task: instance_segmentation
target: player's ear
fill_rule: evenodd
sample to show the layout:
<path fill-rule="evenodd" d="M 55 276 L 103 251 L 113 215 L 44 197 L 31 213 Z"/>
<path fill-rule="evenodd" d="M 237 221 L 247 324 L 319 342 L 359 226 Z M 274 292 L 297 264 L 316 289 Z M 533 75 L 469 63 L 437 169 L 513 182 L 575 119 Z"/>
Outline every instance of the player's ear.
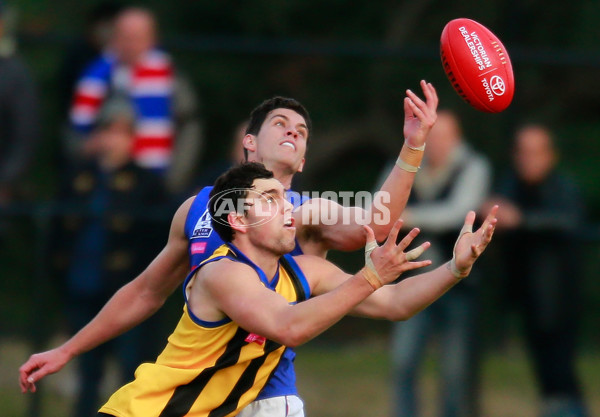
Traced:
<path fill-rule="evenodd" d="M 299 168 L 298 167 L 297 172 L 302 172 L 303 170 L 303 169 L 305 162 L 305 158 L 302 158 Z"/>
<path fill-rule="evenodd" d="M 243 142 L 243 147 L 249 152 L 256 152 L 256 138 L 255 136 L 250 134 L 246 134 L 243 139 L 242 144 Z"/>
<path fill-rule="evenodd" d="M 247 219 L 243 215 L 233 211 L 228 214 L 227 219 L 229 224 L 232 229 L 238 232 L 242 233 L 246 233 L 248 228 Z"/>

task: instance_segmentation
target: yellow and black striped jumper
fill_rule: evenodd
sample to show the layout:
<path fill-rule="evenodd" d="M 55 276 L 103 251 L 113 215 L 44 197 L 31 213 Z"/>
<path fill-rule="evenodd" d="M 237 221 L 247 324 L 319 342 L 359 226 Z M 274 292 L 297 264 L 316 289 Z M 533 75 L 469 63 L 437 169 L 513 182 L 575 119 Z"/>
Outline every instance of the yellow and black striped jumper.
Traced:
<path fill-rule="evenodd" d="M 169 339 L 166 347 L 154 363 L 145 363 L 139 366 L 135 373 L 135 379 L 115 392 L 101 409 L 99 413 L 119 417 L 167 417 L 186 416 L 201 417 L 234 416 L 243 408 L 256 399 L 260 392 L 292 350 L 272 341 L 246 331 L 228 318 L 215 322 L 202 321 L 188 310 L 186 290 L 193 281 L 197 270 L 208 263 L 224 258 L 246 263 L 254 268 L 263 284 L 284 297 L 292 304 L 305 300 L 310 294 L 310 288 L 301 270 L 290 254 L 281 257 L 278 273 L 269 281 L 263 271 L 251 261 L 232 244 L 225 244 L 218 248 L 214 253 L 186 278 L 183 286 L 185 302 L 181 319 Z M 282 383 L 295 385 L 295 381 L 288 381 Z"/>

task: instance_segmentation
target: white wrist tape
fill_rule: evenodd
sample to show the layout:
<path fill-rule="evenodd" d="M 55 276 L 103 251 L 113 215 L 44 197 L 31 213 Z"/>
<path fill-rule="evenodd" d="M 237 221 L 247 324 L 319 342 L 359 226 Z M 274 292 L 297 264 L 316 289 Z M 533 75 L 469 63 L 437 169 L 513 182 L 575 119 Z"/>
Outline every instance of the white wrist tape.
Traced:
<path fill-rule="evenodd" d="M 408 172 L 415 173 L 420 169 L 418 168 L 420 167 L 411 165 L 405 162 L 399 157 L 396 161 L 396 165 L 401 169 Z"/>
<path fill-rule="evenodd" d="M 421 145 L 423 146 L 417 147 L 411 146 L 405 138 L 405 145 L 409 148 L 416 151 L 424 151 L 426 146 L 426 144 Z"/>
<path fill-rule="evenodd" d="M 463 225 L 463 226 L 455 243 L 453 250 L 453 256 L 450 262 L 450 271 L 457 279 L 461 279 L 466 277 L 470 273 L 470 269 L 467 271 L 461 271 L 457 268 L 456 263 L 456 252 L 455 252 L 457 244 L 464 234 L 468 233 L 472 233 L 472 225 Z"/>
<path fill-rule="evenodd" d="M 377 242 L 375 241 L 367 242 L 367 243 L 365 247 L 365 266 L 377 279 L 382 286 L 384 284 L 383 283 L 373 263 L 370 255 L 378 246 Z"/>
<path fill-rule="evenodd" d="M 405 141 L 398 158 L 397 157 L 396 165 L 401 169 L 413 173 L 417 172 L 420 166 L 424 153 L 425 145 L 417 148 L 416 147 L 412 147 Z"/>

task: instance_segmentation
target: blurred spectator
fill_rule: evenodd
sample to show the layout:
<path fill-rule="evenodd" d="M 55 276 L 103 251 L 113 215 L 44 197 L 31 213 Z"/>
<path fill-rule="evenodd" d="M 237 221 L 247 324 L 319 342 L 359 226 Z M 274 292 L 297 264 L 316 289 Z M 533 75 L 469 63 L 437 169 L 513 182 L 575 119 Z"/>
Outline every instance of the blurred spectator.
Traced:
<path fill-rule="evenodd" d="M 64 283 L 66 313 L 71 332 L 76 332 L 95 316 L 111 295 L 128 281 L 130 277 L 142 271 L 159 249 L 164 238 L 157 230 L 164 230 L 164 225 L 155 222 L 151 214 L 158 214 L 164 200 L 160 179 L 156 173 L 141 168 L 132 162 L 131 154 L 134 138 L 134 113 L 127 98 L 110 98 L 105 101 L 97 126 L 88 139 L 94 158 L 73 169 L 67 176 L 62 187 L 61 200 L 68 212 L 64 217 L 58 219 L 50 257 L 54 272 Z M 134 370 L 140 362 L 153 358 L 157 352 L 150 341 L 157 330 L 152 319 L 116 339 L 82 355 L 78 367 L 79 380 L 77 385 L 80 390 L 73 413 L 74 417 L 94 416 L 99 408 L 99 389 L 102 383 L 106 360 L 111 353 L 115 356 L 121 372 L 119 384 L 133 379 Z"/>
<path fill-rule="evenodd" d="M 584 218 L 584 208 L 579 189 L 573 181 L 557 170 L 558 157 L 550 129 L 540 125 L 525 125 L 516 132 L 513 153 L 513 168 L 502 177 L 495 196 L 489 204 L 499 204 L 497 235 L 506 269 L 503 284 L 506 307 L 502 311 L 517 310 L 523 322 L 527 347 L 533 360 L 534 370 L 541 392 L 542 400 L 540 417 L 581 417 L 587 415 L 582 400 L 581 388 L 575 371 L 576 346 L 581 303 L 580 296 L 582 273 L 581 245 L 578 237 Z"/>
<path fill-rule="evenodd" d="M 204 187 L 214 183 L 217 178 L 228 169 L 235 165 L 245 161 L 243 141 L 248 125 L 248 121 L 244 120 L 236 126 L 231 136 L 229 145 L 224 155 L 214 160 L 208 165 L 202 169 L 195 180 L 194 185 L 190 195 L 197 193 Z M 190 197 L 187 194 L 184 198 Z"/>
<path fill-rule="evenodd" d="M 76 83 L 84 69 L 95 59 L 102 53 L 107 46 L 112 36 L 114 24 L 114 20 L 123 7 L 120 3 L 109 0 L 105 0 L 96 4 L 89 9 L 85 17 L 83 36 L 76 37 L 66 50 L 61 67 L 59 71 L 61 111 L 64 111 L 66 117 L 73 96 Z"/>
<path fill-rule="evenodd" d="M 419 410 L 418 376 L 428 342 L 433 339 L 438 342 L 441 372 L 438 415 L 448 417 L 478 415 L 474 391 L 476 384 L 477 295 L 476 290 L 480 272 L 475 267 L 470 276 L 432 305 L 407 321 L 393 324 L 392 342 L 394 405 L 393 416 L 417 416 L 423 414 Z M 431 269 L 436 268 L 445 261 L 448 253 L 452 253 L 457 233 L 463 225 L 465 213 L 471 210 L 477 210 L 488 195 L 491 182 L 491 166 L 487 159 L 465 143 L 460 123 L 456 115 L 448 110 L 439 110 L 437 120 L 428 137 L 423 164 L 415 179 L 411 195 L 402 217 L 406 228 L 420 227 L 421 231 L 419 238 L 433 243 L 426 256 L 433 261 Z"/>
<path fill-rule="evenodd" d="M 112 93 L 123 94 L 131 100 L 136 114 L 133 150 L 134 162 L 140 166 L 164 174 L 168 190 L 173 193 L 180 192 L 189 186 L 194 174 L 202 146 L 201 129 L 197 114 L 197 99 L 190 84 L 175 67 L 169 55 L 157 47 L 157 29 L 155 17 L 149 10 L 141 8 L 127 8 L 118 15 L 114 24 L 114 33 L 104 53 L 86 68 L 76 86 L 70 118 L 74 131 L 78 133 L 69 143 L 70 152 L 76 159 L 89 157 L 85 143 L 89 133 L 96 126 L 99 110 L 105 98 Z"/>
<path fill-rule="evenodd" d="M 10 12 L 4 2 L 0 1 L 0 41 L 3 45 L 0 49 L 0 207 L 8 205 L 23 198 L 29 197 L 25 184 L 26 176 L 33 160 L 39 139 L 38 103 L 34 83 L 28 68 L 20 58 L 14 53 L 14 43 L 9 41 L 5 44 L 7 26 L 10 22 Z"/>

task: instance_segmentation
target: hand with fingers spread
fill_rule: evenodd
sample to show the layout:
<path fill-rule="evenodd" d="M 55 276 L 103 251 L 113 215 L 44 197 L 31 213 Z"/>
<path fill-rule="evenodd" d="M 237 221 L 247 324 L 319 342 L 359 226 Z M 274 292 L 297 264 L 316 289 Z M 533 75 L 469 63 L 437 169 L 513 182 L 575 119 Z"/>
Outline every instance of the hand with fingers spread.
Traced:
<path fill-rule="evenodd" d="M 374 234 L 371 228 L 365 225 L 365 229 L 367 234 L 367 242 L 365 248 L 365 270 L 362 271 L 366 278 L 375 288 L 390 283 L 397 279 L 399 275 L 407 271 L 427 266 L 431 264 L 431 260 L 415 261 L 430 246 L 430 242 L 425 242 L 419 246 L 407 252 L 405 250 L 419 233 L 419 229 L 415 228 L 410 231 L 397 245 L 396 243 L 398 234 L 402 226 L 403 221 L 399 218 L 394 224 L 385 243 L 381 246 L 377 245 Z M 379 286 L 377 286 L 375 279 L 379 282 Z"/>
<path fill-rule="evenodd" d="M 455 277 L 460 279 L 468 276 L 474 263 L 483 252 L 491 240 L 496 226 L 497 220 L 496 215 L 499 207 L 496 204 L 491 210 L 480 228 L 474 232 L 472 230 L 476 215 L 474 211 L 470 211 L 465 218 L 465 222 L 454 247 L 453 253 L 453 257 L 448 266 Z"/>
<path fill-rule="evenodd" d="M 421 148 L 425 143 L 428 134 L 435 122 L 437 117 L 438 96 L 435 89 L 432 84 L 422 80 L 420 84 L 425 97 L 425 102 L 411 90 L 406 91 L 407 96 L 404 100 L 404 111 L 405 115 L 403 132 L 406 144 L 412 148 Z"/>

